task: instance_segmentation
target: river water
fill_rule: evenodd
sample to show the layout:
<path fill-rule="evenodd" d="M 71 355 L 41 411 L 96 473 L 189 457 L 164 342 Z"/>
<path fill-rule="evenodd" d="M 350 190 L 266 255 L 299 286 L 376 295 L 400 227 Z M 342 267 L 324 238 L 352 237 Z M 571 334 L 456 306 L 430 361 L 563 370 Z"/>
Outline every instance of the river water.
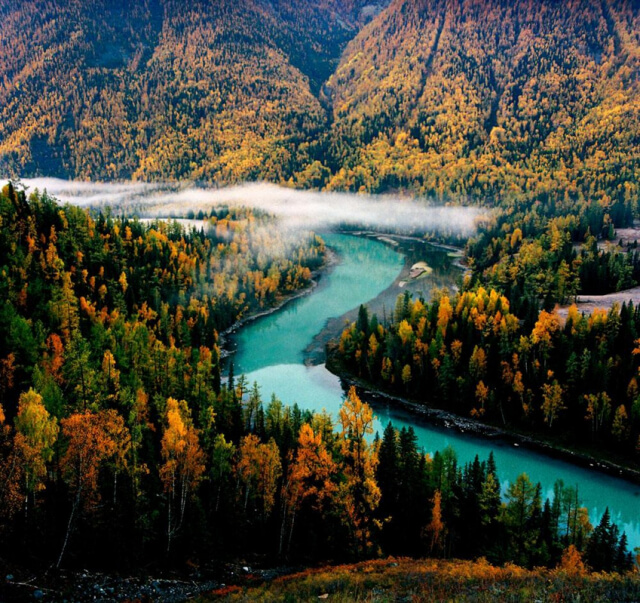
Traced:
<path fill-rule="evenodd" d="M 399 251 L 375 239 L 338 234 L 327 234 L 322 237 L 339 256 L 341 262 L 327 275 L 323 275 L 317 289 L 309 295 L 294 300 L 275 313 L 258 319 L 242 328 L 234 339 L 236 347 L 234 362 L 236 375 L 244 373 L 251 385 L 255 380 L 260 387 L 263 399 L 268 400 L 273 393 L 286 404 L 298 403 L 300 407 L 317 411 L 325 409 L 335 417 L 345 395 L 339 378 L 329 372 L 323 364 L 309 363 L 307 350 L 317 334 L 330 322 L 385 292 L 383 299 L 391 300 L 404 290 L 397 285 L 397 279 L 405 263 L 405 256 Z M 454 448 L 461 464 L 472 460 L 477 453 L 484 460 L 493 450 L 503 488 L 525 471 L 534 482 L 541 482 L 544 492 L 551 498 L 554 481 L 561 479 L 567 485 L 578 486 L 582 504 L 589 508 L 592 522 L 598 522 L 607 505 L 614 520 L 627 534 L 631 548 L 640 546 L 640 486 L 599 472 L 586 469 L 505 442 L 485 439 L 434 426 L 417 416 L 388 404 L 375 404 L 374 409 L 378 419 L 376 428 L 380 433 L 389 420 L 398 428 L 412 425 L 423 451 L 432 453 L 450 446 Z M 439 269 L 419 283 L 427 300 L 432 286 L 455 286 L 460 271 L 446 261 L 447 252 L 430 249 L 428 264 L 438 264 Z"/>

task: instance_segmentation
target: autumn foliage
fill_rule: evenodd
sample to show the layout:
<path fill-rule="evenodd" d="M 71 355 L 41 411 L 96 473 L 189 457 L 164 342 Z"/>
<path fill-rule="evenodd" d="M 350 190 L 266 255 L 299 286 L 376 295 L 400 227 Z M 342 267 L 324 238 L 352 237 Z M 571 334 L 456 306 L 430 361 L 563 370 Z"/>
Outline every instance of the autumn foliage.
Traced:
<path fill-rule="evenodd" d="M 0 7 L 5 18 L 0 47 L 0 169 L 14 175 L 46 174 L 84 179 L 189 180 L 217 182 L 268 180 L 308 188 L 379 192 L 406 188 L 443 200 L 453 196 L 507 204 L 511 197 L 578 196 L 608 205 L 612 198 L 638 194 L 638 9 L 632 0 L 563 4 L 548 0 L 507 4 L 498 0 L 397 0 L 375 3 L 364 0 L 295 0 L 192 3 L 143 1 L 123 6 L 104 0 L 91 4 L 4 0 Z"/>
<path fill-rule="evenodd" d="M 594 529 L 575 490 L 558 482 L 552 500 L 543 500 L 540 486 L 522 474 L 503 494 L 493 457 L 460 466 L 452 449 L 425 456 L 412 429 L 395 430 L 391 424 L 376 436 L 373 410 L 352 387 L 337 417 L 302 410 L 274 398 L 264 404 L 259 387 L 229 373 L 226 383 L 221 380 L 219 332 L 251 312 L 271 305 L 309 282 L 311 270 L 322 263 L 323 242 L 312 233 L 293 241 L 262 227 L 270 218 L 224 208 L 205 217 L 200 231 L 165 222 L 143 223 L 61 206 L 44 194 L 27 195 L 10 184 L 0 194 L 0 333 L 3 376 L 0 407 L 0 555 L 28 563 L 125 568 L 156 562 L 173 567 L 251 555 L 274 555 L 283 562 L 370 557 L 381 553 L 485 558 L 492 562 L 555 567 L 572 544 L 587 567 L 626 572 L 631 566 L 626 537 L 606 514 Z M 555 355 L 576 332 L 600 342 L 597 349 L 606 352 L 607 333 L 614 338 L 630 334 L 610 325 L 634 324 L 634 316 L 598 313 L 588 319 L 572 313 L 564 325 L 550 312 L 542 315 L 532 336 L 525 335 L 505 296 L 479 288 L 428 303 L 402 296 L 390 324 L 383 324 L 363 310 L 341 338 L 341 354 L 367 375 L 410 393 L 424 379 L 452 397 L 462 387 L 477 411 L 493 417 L 503 400 L 505 417 L 536 412 L 543 428 L 555 430 L 572 408 L 569 400 L 542 412 L 546 384 L 569 391 Z M 589 395 L 590 408 L 580 410 L 588 430 L 602 436 L 609 428 L 617 442 L 636 436 L 632 412 L 613 408 L 614 393 Z M 509 395 L 498 399 L 493 395 L 498 381 Z M 630 383 L 627 395 L 636 397 L 638 388 Z M 273 253 L 267 258 L 261 251 L 272 243 Z"/>
<path fill-rule="evenodd" d="M 336 356 L 347 369 L 388 391 L 480 420 L 538 431 L 544 436 L 562 433 L 567 443 L 599 444 L 625 456 L 631 464 L 637 461 L 636 443 L 640 434 L 640 399 L 637 386 L 638 359 L 635 350 L 640 324 L 638 310 L 631 303 L 583 315 L 572 305 L 562 317 L 557 311 L 543 310 L 532 319 L 530 327 L 512 311 L 510 301 L 496 290 L 478 287 L 460 292 L 454 298 L 445 293 L 428 303 L 421 299 L 411 299 L 408 294 L 399 296 L 392 320 L 384 324 L 361 309 L 360 319 L 343 330 Z"/>
<path fill-rule="evenodd" d="M 456 603 L 470 600 L 487 603 L 497 600 L 521 600 L 525 599 L 559 601 L 577 598 L 602 603 L 636 596 L 640 589 L 637 577 L 624 577 L 598 574 L 590 576 L 568 575 L 564 567 L 552 570 L 542 569 L 526 570 L 509 564 L 502 567 L 493 566 L 482 559 L 474 561 L 413 560 L 393 557 L 350 565 L 335 565 L 303 571 L 267 582 L 255 583 L 242 587 L 226 587 L 203 597 L 202 601 L 275 601 L 290 598 L 309 600 L 327 597 L 347 602 L 360 601 L 365 597 L 398 600 L 412 598 L 427 602 L 450 601 Z"/>

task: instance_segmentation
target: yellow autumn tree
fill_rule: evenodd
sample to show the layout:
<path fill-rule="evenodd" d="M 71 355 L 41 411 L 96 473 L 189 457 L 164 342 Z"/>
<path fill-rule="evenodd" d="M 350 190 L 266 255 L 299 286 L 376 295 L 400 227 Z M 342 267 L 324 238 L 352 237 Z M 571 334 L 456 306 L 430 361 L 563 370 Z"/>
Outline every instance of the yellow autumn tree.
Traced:
<path fill-rule="evenodd" d="M 548 358 L 549 353 L 553 346 L 552 336 L 560 329 L 560 323 L 558 315 L 556 312 L 549 313 L 544 310 L 540 312 L 539 317 L 533 328 L 531 335 L 531 342 L 539 349 L 545 364 Z"/>
<path fill-rule="evenodd" d="M 244 495 L 244 508 L 246 509 L 250 501 L 254 501 L 257 505 L 261 505 L 263 520 L 271 513 L 274 505 L 279 481 L 282 475 L 282 466 L 279 451 L 276 442 L 272 439 L 266 444 L 261 443 L 258 437 L 252 433 L 242 439 L 239 449 L 239 456 L 236 466 L 236 470 Z"/>
<path fill-rule="evenodd" d="M 446 330 L 449 323 L 453 315 L 453 309 L 451 305 L 449 297 L 445 295 L 440 300 L 438 312 L 438 319 L 437 324 L 438 328 L 442 331 L 443 335 L 446 335 Z"/>
<path fill-rule="evenodd" d="M 165 417 L 165 427 L 161 444 L 161 454 L 164 462 L 160 468 L 160 473 L 167 499 L 168 520 L 167 525 L 167 551 L 170 550 L 172 538 L 179 530 L 182 524 L 189 495 L 197 486 L 200 481 L 205 470 L 204 455 L 199 443 L 198 432 L 193 424 L 187 402 L 169 398 L 167 402 Z"/>
<path fill-rule="evenodd" d="M 558 417 L 561 411 L 566 409 L 563 398 L 564 393 L 562 388 L 555 379 L 551 384 L 547 383 L 542 386 L 542 391 L 543 401 L 541 407 L 544 417 L 544 421 L 552 428 L 554 422 Z"/>
<path fill-rule="evenodd" d="M 25 500 L 25 514 L 28 509 L 29 497 L 45 487 L 43 483 L 46 473 L 46 464 L 53 457 L 53 446 L 57 439 L 59 429 L 56 417 L 51 417 L 44 405 L 42 396 L 32 389 L 20 395 L 18 405 L 18 412 L 15 419 L 15 447 L 22 460 L 24 471 L 26 495 Z"/>
<path fill-rule="evenodd" d="M 342 468 L 345 478 L 344 482 L 340 485 L 340 496 L 346 516 L 346 522 L 350 529 L 359 551 L 363 554 L 369 548 L 373 521 L 372 516 L 380 501 L 381 493 L 375 478 L 375 472 L 378 462 L 378 456 L 376 446 L 366 438 L 373 434 L 374 415 L 370 406 L 359 399 L 355 387 L 351 387 L 347 397 L 339 412 L 341 428 L 339 441 L 343 460 Z"/>
<path fill-rule="evenodd" d="M 442 518 L 442 497 L 440 491 L 437 489 L 432 500 L 433 505 L 432 510 L 432 517 L 430 523 L 426 526 L 426 530 L 430 537 L 430 552 L 439 552 L 442 548 L 442 543 L 445 532 L 445 525 Z"/>

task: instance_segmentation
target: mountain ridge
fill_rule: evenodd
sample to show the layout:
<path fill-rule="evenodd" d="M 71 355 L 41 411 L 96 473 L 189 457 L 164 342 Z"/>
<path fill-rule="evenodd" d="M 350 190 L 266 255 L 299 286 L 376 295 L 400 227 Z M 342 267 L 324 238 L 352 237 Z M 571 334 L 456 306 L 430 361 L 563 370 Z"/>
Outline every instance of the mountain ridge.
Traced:
<path fill-rule="evenodd" d="M 569 2 L 519 0 L 508 5 L 499 0 L 394 0 L 377 4 L 361 0 L 195 2 L 186 7 L 172 0 L 65 2 L 30 0 L 19 6 L 0 0 L 4 25 L 0 33 L 0 171 L 10 175 L 50 175 L 82 179 L 197 180 L 230 183 L 248 180 L 265 180 L 302 187 L 375 192 L 403 189 L 442 198 L 448 195 L 490 197 L 556 190 L 601 198 L 636 193 L 640 164 L 640 9 L 634 0 L 589 0 Z"/>

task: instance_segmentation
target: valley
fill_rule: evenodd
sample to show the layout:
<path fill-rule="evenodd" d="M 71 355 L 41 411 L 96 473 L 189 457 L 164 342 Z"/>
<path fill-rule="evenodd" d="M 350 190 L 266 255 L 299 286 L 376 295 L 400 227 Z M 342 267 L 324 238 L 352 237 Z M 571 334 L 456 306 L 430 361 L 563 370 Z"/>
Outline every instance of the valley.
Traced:
<path fill-rule="evenodd" d="M 405 600 L 638 600 L 640 549 L 640 98 L 640 6 L 636 0 L 200 0 L 0 0 L 0 568 L 0 600 L 95 600 Z"/>

